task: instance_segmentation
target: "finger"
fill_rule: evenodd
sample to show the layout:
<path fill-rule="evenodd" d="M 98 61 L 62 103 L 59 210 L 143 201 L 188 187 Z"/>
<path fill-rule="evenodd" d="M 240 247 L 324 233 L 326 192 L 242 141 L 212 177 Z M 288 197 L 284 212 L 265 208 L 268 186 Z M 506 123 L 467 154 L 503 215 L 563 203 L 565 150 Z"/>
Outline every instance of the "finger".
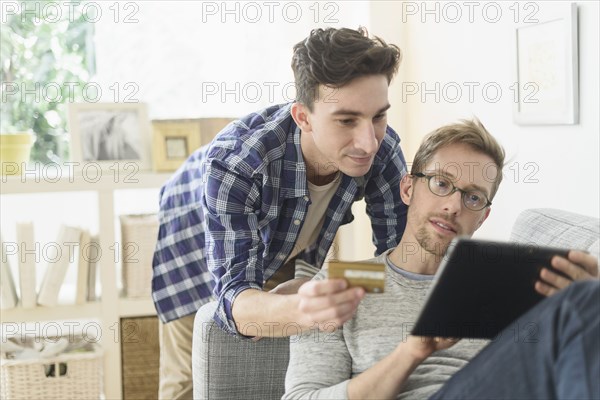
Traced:
<path fill-rule="evenodd" d="M 455 343 L 459 341 L 461 339 L 459 338 L 441 337 L 434 337 L 434 341 L 437 342 L 444 342 Z"/>
<path fill-rule="evenodd" d="M 557 292 L 558 290 L 554 287 L 553 287 L 542 281 L 537 280 L 535 284 L 535 290 L 542 295 L 547 297 L 551 296 Z"/>
<path fill-rule="evenodd" d="M 460 338 L 448 337 L 440 337 L 441 340 L 444 341 L 455 343 L 461 340 Z"/>
<path fill-rule="evenodd" d="M 355 313 L 354 312 L 350 312 L 332 320 L 330 320 L 323 322 L 317 322 L 318 326 L 321 331 L 330 333 L 342 327 L 344 323 L 352 319 Z"/>
<path fill-rule="evenodd" d="M 346 280 L 342 279 L 324 279 L 326 280 L 314 281 L 310 281 L 302 285 L 298 291 L 298 294 L 305 296 L 321 296 L 336 293 L 346 289 L 348 284 Z"/>
<path fill-rule="evenodd" d="M 540 272 L 540 278 L 546 283 L 559 289 L 565 288 L 570 284 L 571 284 L 573 280 L 564 277 L 554 272 L 547 268 L 542 268 Z"/>
<path fill-rule="evenodd" d="M 439 338 L 438 342 L 437 340 L 436 346 L 437 350 L 441 350 L 449 348 L 455 345 L 458 341 L 457 339 L 451 338 Z"/>
<path fill-rule="evenodd" d="M 588 272 L 587 268 L 592 268 L 594 267 L 588 264 L 587 267 L 573 262 L 565 258 L 558 256 L 552 257 L 551 263 L 552 267 L 566 274 L 572 281 L 591 279 L 592 275 Z M 576 258 L 580 258 L 577 255 Z"/>
<path fill-rule="evenodd" d="M 571 250 L 568 255 L 568 259 L 573 263 L 582 267 L 593 277 L 598 277 L 599 266 L 598 259 L 594 256 L 588 253 L 581 251 L 575 250 Z"/>
<path fill-rule="evenodd" d="M 343 323 L 350 319 L 354 314 L 358 306 L 359 302 L 357 301 L 349 301 L 336 305 L 335 307 L 331 307 L 314 312 L 309 314 L 314 322 L 321 323 L 330 321 L 334 321 L 339 323 Z"/>
<path fill-rule="evenodd" d="M 358 303 L 364 296 L 364 289 L 360 288 L 350 288 L 338 293 L 319 296 L 300 296 L 299 310 L 306 313 L 313 313 L 322 310 L 333 308 L 343 303 L 350 302 L 354 302 Z"/>

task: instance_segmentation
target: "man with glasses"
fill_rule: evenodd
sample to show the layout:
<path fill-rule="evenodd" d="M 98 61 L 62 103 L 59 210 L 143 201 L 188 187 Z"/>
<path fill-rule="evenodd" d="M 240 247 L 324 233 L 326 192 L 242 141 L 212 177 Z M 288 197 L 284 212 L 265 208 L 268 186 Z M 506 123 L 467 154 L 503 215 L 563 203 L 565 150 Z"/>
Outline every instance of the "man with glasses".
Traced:
<path fill-rule="evenodd" d="M 427 136 L 417 152 L 411 172 L 401 179 L 400 196 L 408 208 L 407 225 L 399 245 L 372 260 L 386 265 L 385 293 L 364 296 L 353 318 L 337 330 L 325 333 L 313 331 L 291 338 L 290 361 L 286 379 L 286 398 L 358 399 L 431 398 L 600 398 L 600 315 L 599 308 L 598 259 L 586 253 L 571 250 L 567 259 L 557 256 L 552 259 L 552 266 L 572 279 L 566 279 L 544 268 L 534 288 L 544 295 L 558 294 L 540 303 L 519 320 L 525 326 L 525 321 L 538 323 L 538 342 L 532 343 L 514 342 L 512 334 L 506 332 L 491 343 L 481 340 L 414 337 L 410 334 L 433 278 L 452 239 L 460 235 L 471 236 L 489 216 L 491 204 L 502 178 L 504 151 L 478 120 L 443 127 Z M 315 280 L 301 287 L 301 291 L 310 291 Z M 322 279 L 327 275 L 322 270 L 314 280 Z M 596 280 L 592 282 L 571 284 L 578 280 Z M 484 348 L 480 355 L 468 362 Z"/>

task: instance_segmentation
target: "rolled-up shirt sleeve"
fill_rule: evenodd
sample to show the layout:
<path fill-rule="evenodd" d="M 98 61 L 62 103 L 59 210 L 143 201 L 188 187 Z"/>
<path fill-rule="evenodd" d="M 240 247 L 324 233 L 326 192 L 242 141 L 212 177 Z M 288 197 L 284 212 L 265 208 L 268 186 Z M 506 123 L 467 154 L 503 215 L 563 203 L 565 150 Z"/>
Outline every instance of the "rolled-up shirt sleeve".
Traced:
<path fill-rule="evenodd" d="M 215 281 L 214 292 L 218 304 L 214 319 L 221 328 L 232 334 L 239 334 L 244 331 L 243 327 L 237 327 L 233 319 L 232 310 L 233 303 L 238 294 L 247 289 L 263 289 L 263 261 L 264 244 L 260 238 L 258 227 L 259 222 L 258 215 L 260 211 L 260 192 L 255 180 L 213 160 L 210 165 L 205 166 L 205 174 L 206 184 L 203 205 L 206 228 L 205 233 L 207 266 Z"/>

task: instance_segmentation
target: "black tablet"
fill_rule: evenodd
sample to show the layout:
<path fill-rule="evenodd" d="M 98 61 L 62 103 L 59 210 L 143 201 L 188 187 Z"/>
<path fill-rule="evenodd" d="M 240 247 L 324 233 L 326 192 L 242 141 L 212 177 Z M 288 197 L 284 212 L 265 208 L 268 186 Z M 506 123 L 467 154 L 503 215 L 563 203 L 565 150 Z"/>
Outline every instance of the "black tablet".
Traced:
<path fill-rule="evenodd" d="M 443 259 L 419 316 L 412 331 L 412 335 L 463 338 L 476 338 L 493 339 L 504 328 L 536 304 L 546 298 L 535 291 L 534 285 L 542 267 L 550 267 L 550 260 L 555 255 L 567 256 L 569 250 L 506 242 L 485 241 L 465 238 L 457 238 L 451 244 Z M 536 328 L 523 326 L 519 329 Z"/>

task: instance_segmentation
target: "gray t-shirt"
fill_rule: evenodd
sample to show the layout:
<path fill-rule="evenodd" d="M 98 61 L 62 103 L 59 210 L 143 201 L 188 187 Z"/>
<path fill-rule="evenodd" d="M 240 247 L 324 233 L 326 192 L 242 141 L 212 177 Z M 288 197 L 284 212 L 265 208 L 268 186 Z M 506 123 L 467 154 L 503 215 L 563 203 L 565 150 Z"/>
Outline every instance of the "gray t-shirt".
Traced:
<path fill-rule="evenodd" d="M 360 304 L 354 318 L 345 323 L 342 328 L 332 333 L 328 333 L 314 330 L 290 338 L 290 360 L 285 382 L 286 390 L 283 399 L 347 399 L 347 382 L 369 368 L 392 352 L 398 344 L 408 336 L 422 306 L 433 277 L 408 273 L 389 263 L 387 252 L 369 261 L 386 264 L 386 275 L 385 292 L 381 294 L 367 294 Z M 436 352 L 415 369 L 403 387 L 398 399 L 424 399 L 435 393 L 451 376 L 468 363 L 488 342 L 484 340 L 464 339 L 447 350 Z M 323 279 L 327 273 L 322 270 L 314 279 Z"/>

